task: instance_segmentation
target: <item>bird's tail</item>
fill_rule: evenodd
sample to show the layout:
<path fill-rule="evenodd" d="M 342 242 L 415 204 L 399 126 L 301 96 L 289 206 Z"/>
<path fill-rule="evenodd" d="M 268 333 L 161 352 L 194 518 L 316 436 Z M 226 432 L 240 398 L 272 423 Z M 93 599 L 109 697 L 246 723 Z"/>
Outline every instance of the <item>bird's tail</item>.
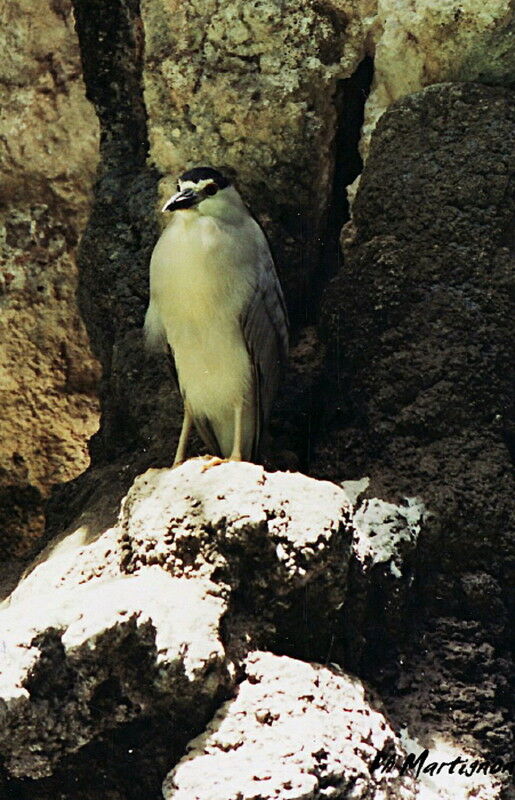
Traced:
<path fill-rule="evenodd" d="M 199 418 L 194 418 L 194 423 L 199 435 L 208 449 L 210 455 L 224 457 L 224 455 L 210 421 L 207 417 L 203 417 Z"/>
<path fill-rule="evenodd" d="M 164 352 L 167 348 L 167 341 L 166 332 L 162 322 L 156 305 L 151 301 L 147 310 L 144 323 L 144 335 L 146 348 L 150 351 Z"/>

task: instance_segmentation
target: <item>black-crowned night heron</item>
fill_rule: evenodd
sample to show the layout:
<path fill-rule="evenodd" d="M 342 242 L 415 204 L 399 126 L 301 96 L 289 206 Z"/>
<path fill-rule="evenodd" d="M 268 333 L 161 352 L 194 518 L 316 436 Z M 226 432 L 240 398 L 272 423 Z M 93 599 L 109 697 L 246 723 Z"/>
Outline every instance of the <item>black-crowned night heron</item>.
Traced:
<path fill-rule="evenodd" d="M 283 296 L 265 234 L 246 207 L 236 189 L 224 175 L 211 167 L 198 167 L 185 172 L 178 181 L 177 192 L 164 204 L 163 211 L 174 213 L 153 250 L 150 267 L 150 301 L 145 320 L 146 342 L 152 348 L 171 347 L 184 406 L 183 424 L 173 465 L 184 462 L 190 429 L 193 423 L 212 455 L 233 460 L 258 460 L 263 435 L 288 351 L 288 321 Z"/>

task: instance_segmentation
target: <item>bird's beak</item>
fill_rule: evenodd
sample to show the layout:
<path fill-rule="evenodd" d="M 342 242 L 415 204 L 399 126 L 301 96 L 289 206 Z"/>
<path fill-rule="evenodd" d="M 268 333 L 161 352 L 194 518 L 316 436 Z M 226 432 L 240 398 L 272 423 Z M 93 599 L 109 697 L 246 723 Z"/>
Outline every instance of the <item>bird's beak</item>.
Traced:
<path fill-rule="evenodd" d="M 191 208 L 197 205 L 201 199 L 199 194 L 189 187 L 173 195 L 164 205 L 161 212 L 170 212 L 178 210 Z"/>

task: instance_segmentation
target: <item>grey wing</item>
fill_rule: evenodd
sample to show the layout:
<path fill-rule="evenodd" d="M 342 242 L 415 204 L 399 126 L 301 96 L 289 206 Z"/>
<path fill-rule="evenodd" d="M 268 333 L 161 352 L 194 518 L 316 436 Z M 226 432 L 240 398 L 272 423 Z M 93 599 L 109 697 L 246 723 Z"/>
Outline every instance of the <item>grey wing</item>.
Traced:
<path fill-rule="evenodd" d="M 272 404 L 288 357 L 288 318 L 282 291 L 267 241 L 262 233 L 263 245 L 260 250 L 256 284 L 247 306 L 241 318 L 242 331 L 252 363 L 254 382 L 255 432 L 253 451 L 253 458 L 257 458 L 263 432 L 270 415 Z"/>

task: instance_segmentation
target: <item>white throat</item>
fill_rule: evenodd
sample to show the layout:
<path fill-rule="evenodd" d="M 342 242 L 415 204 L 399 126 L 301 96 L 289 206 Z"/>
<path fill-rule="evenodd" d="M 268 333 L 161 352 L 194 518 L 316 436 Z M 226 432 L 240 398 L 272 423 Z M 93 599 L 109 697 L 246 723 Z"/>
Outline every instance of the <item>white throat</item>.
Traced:
<path fill-rule="evenodd" d="M 214 196 L 205 198 L 196 208 L 200 215 L 211 216 L 226 222 L 235 224 L 240 220 L 248 215 L 249 213 L 238 192 L 233 186 L 229 186 L 219 190 Z"/>

